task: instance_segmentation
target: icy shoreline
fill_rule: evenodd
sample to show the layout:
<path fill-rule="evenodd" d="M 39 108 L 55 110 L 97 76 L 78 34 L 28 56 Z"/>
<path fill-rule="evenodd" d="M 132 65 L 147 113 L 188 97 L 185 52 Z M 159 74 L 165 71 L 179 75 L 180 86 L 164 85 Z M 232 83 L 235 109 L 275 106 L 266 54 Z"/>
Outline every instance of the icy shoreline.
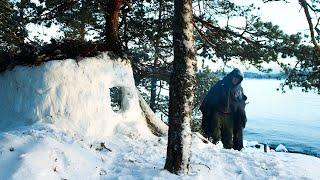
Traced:
<path fill-rule="evenodd" d="M 245 143 L 250 142 L 250 146 L 248 147 L 254 147 L 258 149 L 263 149 L 265 144 L 266 146 L 267 144 L 268 151 L 268 152 L 271 151 L 285 152 L 290 153 L 306 155 L 315 157 L 320 158 L 317 154 L 308 153 L 308 151 L 295 151 L 290 149 L 293 149 L 289 146 L 285 146 L 284 145 L 280 143 L 281 144 L 268 144 L 261 143 L 255 140 L 250 141 L 246 140 L 244 140 Z M 276 149 L 280 147 L 278 146 L 284 146 L 282 148 L 284 147 L 284 150 L 278 150 Z M 257 147 L 258 146 L 260 147 Z"/>
<path fill-rule="evenodd" d="M 307 150 L 303 150 L 301 151 L 297 150 L 293 150 L 291 149 L 295 149 L 289 146 L 286 146 L 288 150 L 288 153 L 300 154 L 305 155 L 311 156 L 315 157 L 320 158 L 320 154 L 313 153 Z M 278 145 L 274 144 L 270 144 L 270 149 L 271 149 L 275 150 Z"/>

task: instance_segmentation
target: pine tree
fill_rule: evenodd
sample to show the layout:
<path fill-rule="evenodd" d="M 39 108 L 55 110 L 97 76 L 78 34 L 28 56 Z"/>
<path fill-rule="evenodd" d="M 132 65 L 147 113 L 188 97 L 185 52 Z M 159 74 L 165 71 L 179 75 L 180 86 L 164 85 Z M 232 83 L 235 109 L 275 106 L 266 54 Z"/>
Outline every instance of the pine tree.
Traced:
<path fill-rule="evenodd" d="M 195 86 L 195 81 L 196 63 L 194 49 L 193 27 L 192 20 L 193 22 L 192 9 L 192 0 L 174 0 L 174 7 L 173 36 L 174 54 L 173 69 L 170 80 L 169 120 L 169 130 L 168 139 L 167 156 L 165 165 L 165 169 L 173 173 L 180 174 L 188 174 L 190 166 L 191 142 L 191 130 L 190 126 Z"/>

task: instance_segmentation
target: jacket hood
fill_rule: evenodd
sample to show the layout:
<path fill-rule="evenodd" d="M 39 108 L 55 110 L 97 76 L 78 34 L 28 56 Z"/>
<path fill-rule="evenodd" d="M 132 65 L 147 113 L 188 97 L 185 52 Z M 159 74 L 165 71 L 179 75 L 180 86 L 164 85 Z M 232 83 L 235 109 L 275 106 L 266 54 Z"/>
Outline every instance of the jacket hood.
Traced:
<path fill-rule="evenodd" d="M 237 85 L 241 83 L 244 78 L 244 76 L 242 72 L 237 68 L 236 68 L 228 74 L 227 75 L 224 79 L 223 77 L 224 81 L 225 81 L 229 83 L 231 83 L 233 77 L 235 77 L 239 79 L 239 81 Z"/>

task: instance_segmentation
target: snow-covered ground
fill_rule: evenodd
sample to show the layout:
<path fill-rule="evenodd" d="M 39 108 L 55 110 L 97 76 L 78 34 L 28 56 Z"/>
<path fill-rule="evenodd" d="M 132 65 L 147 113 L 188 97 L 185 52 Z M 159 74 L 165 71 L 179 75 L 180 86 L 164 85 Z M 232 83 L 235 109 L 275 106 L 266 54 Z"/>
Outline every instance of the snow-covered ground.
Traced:
<path fill-rule="evenodd" d="M 172 174 L 163 169 L 165 161 L 167 138 L 150 135 L 140 134 L 139 129 L 123 124 L 116 133 L 103 141 L 97 141 L 94 139 L 86 140 L 72 136 L 57 130 L 51 125 L 41 123 L 9 132 L 4 132 L 0 134 L 0 179 L 178 179 L 182 178 Z M 181 177 L 186 179 L 291 179 L 320 179 L 320 174 L 319 170 L 320 164 L 320 159 L 310 156 L 298 154 L 274 152 L 265 153 L 255 148 L 247 147 L 241 152 L 223 149 L 221 145 L 204 144 L 199 138 L 193 135 L 191 162 L 191 170 L 190 175 Z"/>
<path fill-rule="evenodd" d="M 223 149 L 221 145 L 205 144 L 194 134 L 192 140 L 191 171 L 188 176 L 179 177 L 163 169 L 166 155 L 167 137 L 158 137 L 153 135 L 148 128 L 140 108 L 130 65 L 121 61 L 110 61 L 109 56 L 105 54 L 97 58 L 90 58 L 80 61 L 78 65 L 72 60 L 50 62 L 37 67 L 18 67 L 11 71 L 0 75 L 0 179 L 160 179 L 282 179 L 320 179 L 320 158 L 305 155 L 280 152 L 272 152 L 264 153 L 262 149 L 251 148 L 257 142 L 246 142 L 246 147 L 242 152 Z M 110 105 L 109 88 L 119 85 L 123 91 L 123 108 L 118 112 L 113 112 Z"/>

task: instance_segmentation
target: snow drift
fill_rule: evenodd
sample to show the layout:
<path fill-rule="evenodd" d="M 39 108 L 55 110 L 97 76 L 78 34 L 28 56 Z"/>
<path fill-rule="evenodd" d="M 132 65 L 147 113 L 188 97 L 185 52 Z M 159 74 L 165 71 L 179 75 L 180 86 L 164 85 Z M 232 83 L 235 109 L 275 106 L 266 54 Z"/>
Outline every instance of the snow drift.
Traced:
<path fill-rule="evenodd" d="M 136 127 L 136 130 L 143 134 L 151 133 L 145 124 L 145 120 L 139 105 L 139 100 L 133 77 L 132 69 L 130 63 L 124 60 L 119 59 L 111 59 L 107 52 L 97 57 L 93 58 L 86 58 L 78 62 L 71 59 L 60 61 L 51 61 L 35 67 L 15 67 L 12 71 L 8 71 L 0 75 L 0 131 L 6 130 L 20 126 L 30 125 L 39 122 L 43 122 L 52 124 L 58 129 L 75 135 L 81 135 L 87 137 L 103 138 L 111 135 L 120 128 L 124 127 L 120 124 L 133 124 L 129 127 Z M 122 107 L 119 112 L 114 112 L 111 107 L 110 88 L 119 86 L 122 91 Z"/>

